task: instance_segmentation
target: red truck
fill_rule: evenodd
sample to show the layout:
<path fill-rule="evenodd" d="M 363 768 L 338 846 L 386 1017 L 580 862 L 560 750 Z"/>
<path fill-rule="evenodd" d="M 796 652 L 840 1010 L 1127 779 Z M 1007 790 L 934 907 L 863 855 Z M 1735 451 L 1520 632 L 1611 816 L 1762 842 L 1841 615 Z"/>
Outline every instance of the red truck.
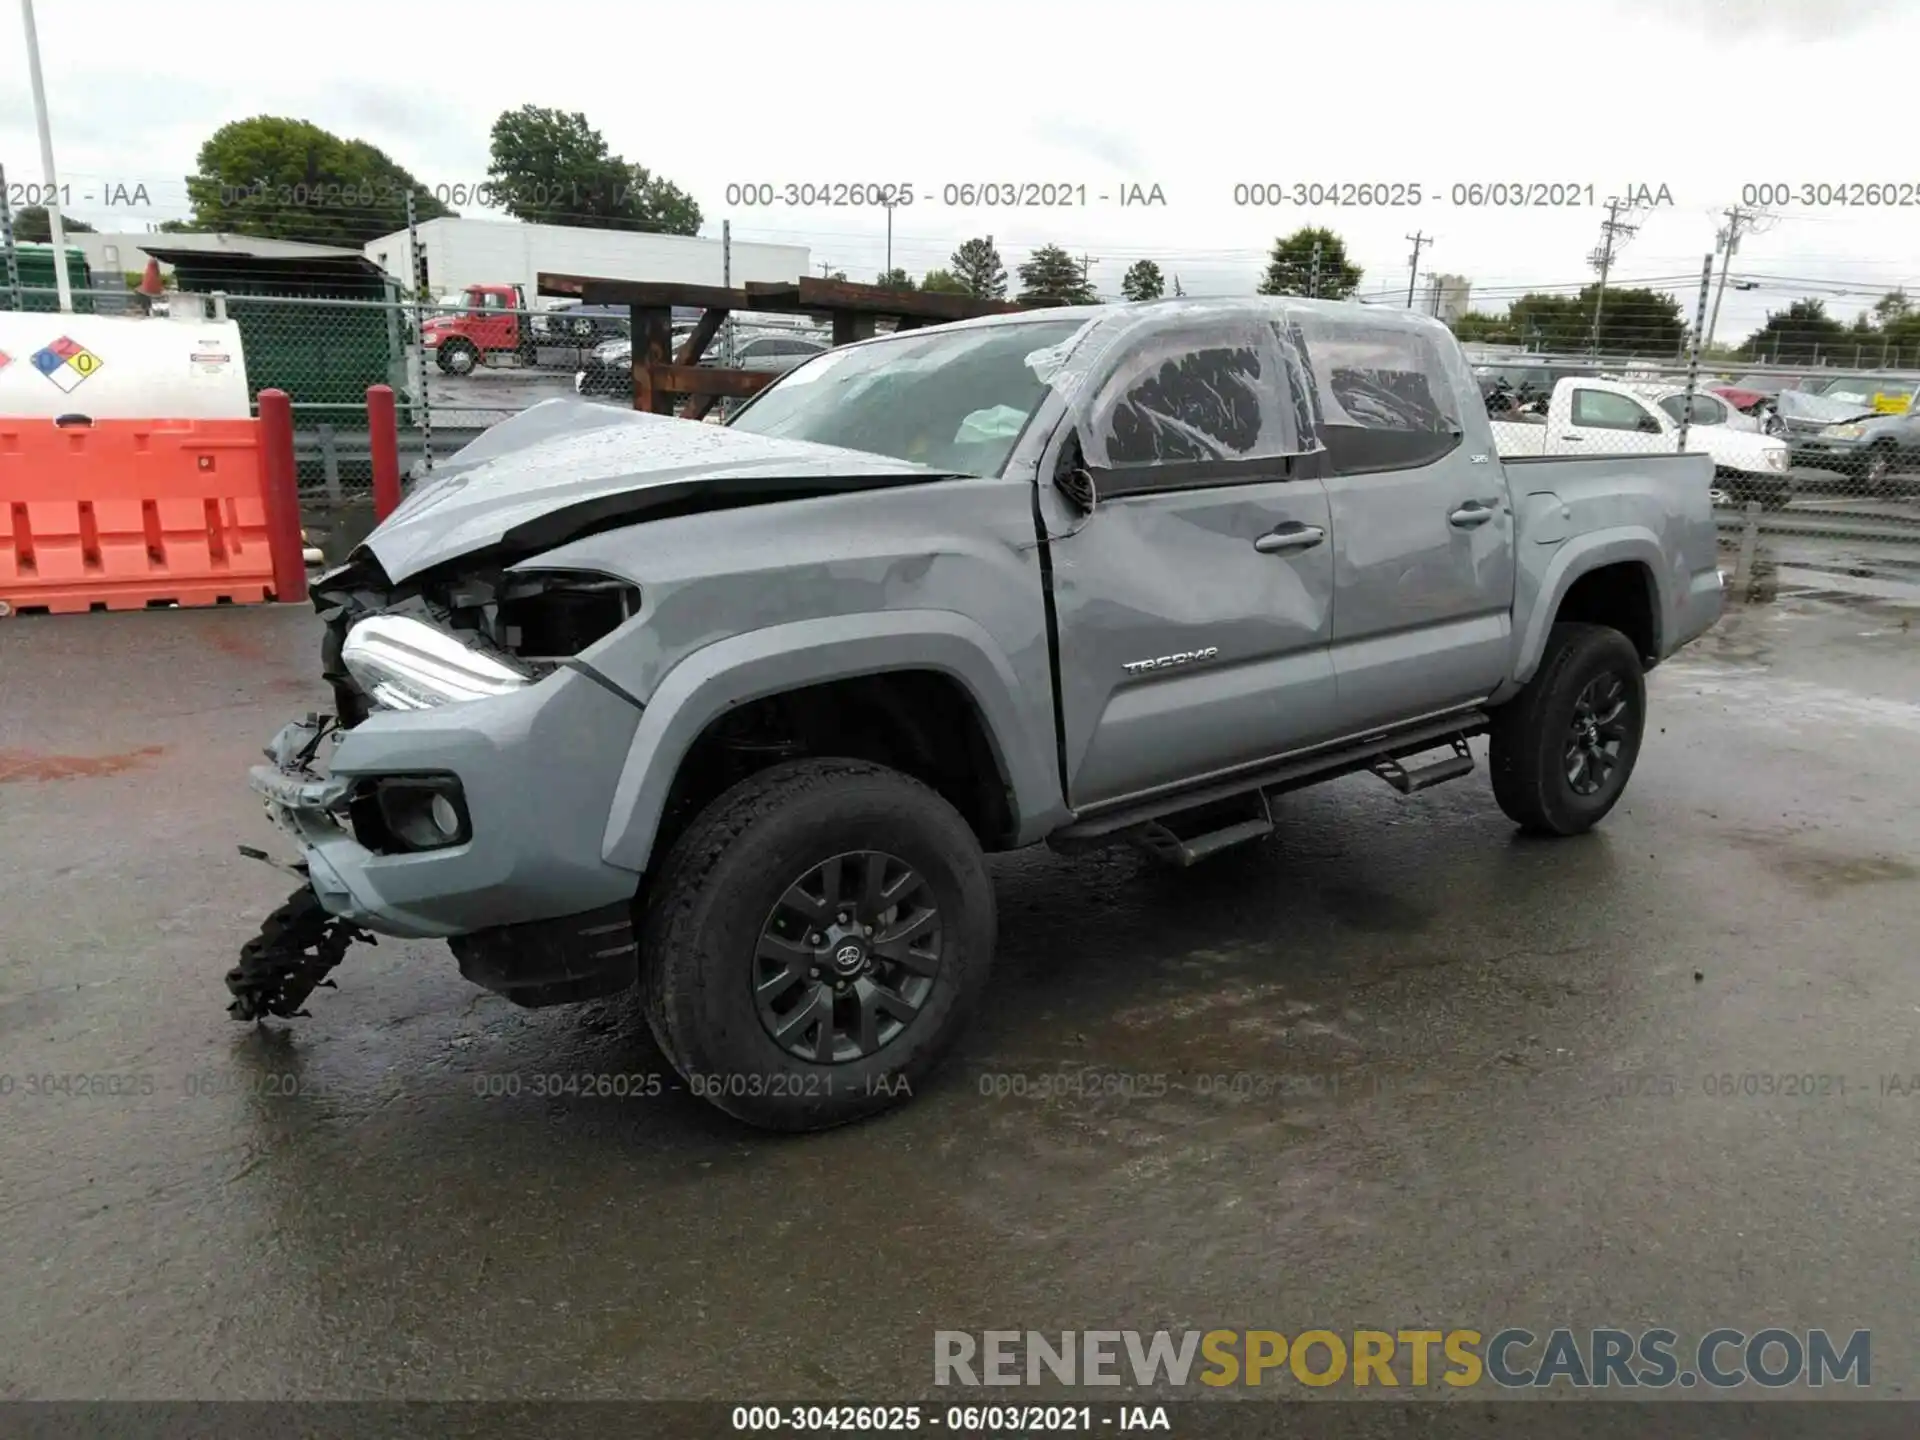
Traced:
<path fill-rule="evenodd" d="M 510 357 L 521 366 L 537 364 L 539 346 L 562 347 L 575 351 L 585 350 L 608 338 L 624 336 L 629 328 L 624 307 L 592 307 L 572 304 L 537 313 L 527 300 L 523 287 L 516 284 L 483 284 L 466 287 L 458 313 L 442 314 L 426 320 L 422 328 L 424 345 L 435 349 L 438 366 L 449 374 L 466 375 L 482 364 L 496 364 Z"/>
<path fill-rule="evenodd" d="M 422 344 L 435 349 L 437 365 L 447 373 L 465 375 L 482 365 L 511 355 L 524 365 L 534 364 L 535 350 L 531 308 L 520 285 L 475 285 L 467 288 L 462 299 L 466 308 L 459 313 L 435 315 L 422 324 Z"/>

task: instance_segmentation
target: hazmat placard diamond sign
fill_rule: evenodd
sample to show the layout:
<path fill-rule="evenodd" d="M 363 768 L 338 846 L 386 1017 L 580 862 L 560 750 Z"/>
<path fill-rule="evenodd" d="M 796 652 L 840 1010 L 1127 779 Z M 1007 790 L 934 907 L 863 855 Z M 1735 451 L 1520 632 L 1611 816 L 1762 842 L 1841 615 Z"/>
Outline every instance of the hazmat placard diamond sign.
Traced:
<path fill-rule="evenodd" d="M 64 392 L 70 393 L 104 365 L 100 357 L 69 337 L 63 336 L 31 356 L 31 364 Z"/>

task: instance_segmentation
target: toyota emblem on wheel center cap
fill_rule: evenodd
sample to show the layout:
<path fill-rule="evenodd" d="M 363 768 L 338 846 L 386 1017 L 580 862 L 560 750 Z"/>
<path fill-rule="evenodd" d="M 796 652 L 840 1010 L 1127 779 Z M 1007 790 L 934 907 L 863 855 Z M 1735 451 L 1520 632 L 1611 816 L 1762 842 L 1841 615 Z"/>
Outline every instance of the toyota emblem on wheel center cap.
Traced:
<path fill-rule="evenodd" d="M 836 969 L 847 974 L 852 974 L 861 968 L 865 959 L 864 948 L 857 943 L 849 942 L 840 946 L 834 953 L 833 959 Z"/>

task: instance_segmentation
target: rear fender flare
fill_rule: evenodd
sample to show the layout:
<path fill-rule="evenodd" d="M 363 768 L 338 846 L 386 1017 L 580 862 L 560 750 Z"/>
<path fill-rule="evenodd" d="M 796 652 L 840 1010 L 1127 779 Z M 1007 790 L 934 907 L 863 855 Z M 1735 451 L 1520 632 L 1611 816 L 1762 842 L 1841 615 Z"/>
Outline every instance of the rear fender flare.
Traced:
<path fill-rule="evenodd" d="M 1665 635 L 1676 604 L 1675 581 L 1656 535 L 1644 527 L 1617 527 L 1576 536 L 1556 548 L 1542 575 L 1519 639 L 1513 674 L 1515 687 L 1526 684 L 1542 659 L 1553 620 L 1566 594 L 1581 577 L 1603 567 L 1623 563 L 1638 563 L 1652 579 L 1655 592 L 1650 596 L 1656 654 L 1662 653 Z"/>
<path fill-rule="evenodd" d="M 669 670 L 647 700 L 614 794 L 602 855 L 610 864 L 644 873 L 670 788 L 681 763 L 704 729 L 725 711 L 782 692 L 833 681 L 900 670 L 934 670 L 956 679 L 979 710 L 1002 782 L 1008 788 L 1016 827 L 1025 832 L 1036 815 L 1060 809 L 1049 766 L 1049 735 L 1030 734 L 1016 673 L 986 630 L 966 617 L 947 611 L 909 610 L 798 621 L 750 632 L 696 650 Z"/>

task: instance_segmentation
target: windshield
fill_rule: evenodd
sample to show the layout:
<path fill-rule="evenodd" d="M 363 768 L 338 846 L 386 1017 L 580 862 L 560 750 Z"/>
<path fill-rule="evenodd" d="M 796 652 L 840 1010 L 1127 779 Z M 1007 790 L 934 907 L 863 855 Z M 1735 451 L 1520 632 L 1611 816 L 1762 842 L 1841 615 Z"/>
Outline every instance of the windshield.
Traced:
<path fill-rule="evenodd" d="M 880 454 L 960 474 L 999 476 L 1022 430 L 1048 391 L 1030 357 L 1064 343 L 1084 326 L 1081 320 L 1065 320 L 937 330 L 831 351 L 804 363 L 767 389 L 730 423 L 740 431 L 828 444 Z"/>
<path fill-rule="evenodd" d="M 1844 397 L 1793 390 L 1782 390 L 1777 397 L 1777 409 L 1783 418 L 1834 423 L 1876 414 L 1870 403 Z"/>

